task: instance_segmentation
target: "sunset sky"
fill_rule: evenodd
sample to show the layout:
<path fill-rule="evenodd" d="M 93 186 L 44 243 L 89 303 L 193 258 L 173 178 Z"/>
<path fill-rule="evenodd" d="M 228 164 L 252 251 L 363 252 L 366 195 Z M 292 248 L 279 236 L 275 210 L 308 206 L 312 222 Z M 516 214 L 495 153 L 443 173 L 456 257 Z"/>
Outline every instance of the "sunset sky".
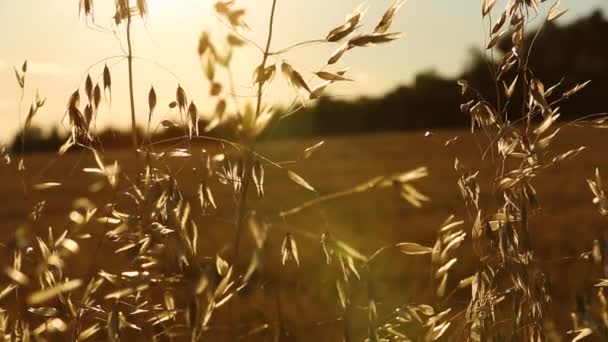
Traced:
<path fill-rule="evenodd" d="M 18 105 L 20 92 L 12 67 L 19 66 L 27 58 L 29 65 L 22 111 L 25 115 L 37 89 L 43 97 L 48 97 L 46 106 L 34 120 L 34 124 L 45 126 L 60 124 L 69 95 L 83 83 L 89 67 L 107 57 L 123 55 L 121 44 L 126 47 L 123 25 L 117 28 L 112 26 L 113 0 L 96 0 L 96 23 L 102 26 L 116 29 L 116 36 L 87 24 L 83 18 L 79 18 L 77 0 L 0 0 L 0 142 L 8 142 L 18 127 Z M 336 68 L 350 67 L 349 75 L 357 81 L 351 84 L 343 83 L 331 88 L 331 94 L 338 96 L 380 95 L 401 84 L 410 82 L 415 74 L 432 68 L 444 75 L 455 75 L 467 64 L 470 48 L 483 45 L 484 31 L 480 11 L 481 0 L 410 0 L 399 13 L 392 30 L 406 32 L 406 37 L 394 43 L 350 51 Z M 168 115 L 168 104 L 173 98 L 179 82 L 202 110 L 210 108 L 215 104 L 207 98 L 207 82 L 202 72 L 196 50 L 198 38 L 203 29 L 208 29 L 215 38 L 220 37 L 225 28 L 212 14 L 212 0 L 148 0 L 150 13 L 147 21 L 135 20 L 133 37 L 135 59 L 136 103 L 139 124 L 144 125 L 147 114 L 147 91 L 153 83 L 160 98 L 155 123 Z M 277 50 L 303 40 L 324 38 L 329 30 L 341 23 L 345 17 L 362 0 L 279 0 L 272 50 Z M 103 105 L 99 125 L 110 123 L 122 127 L 129 121 L 126 85 L 126 59 L 108 60 L 113 76 L 113 102 L 111 108 Z M 288 61 L 308 79 L 326 60 L 337 45 L 317 45 L 295 50 L 279 58 Z M 238 51 L 234 61 L 237 94 L 245 96 L 252 94 L 251 73 L 262 57 L 256 49 L 245 47 Z M 267 30 L 267 16 L 272 0 L 240 0 L 241 5 L 249 10 L 245 18 L 252 30 L 245 34 L 262 46 Z M 608 3 L 604 0 L 562 0 L 562 7 L 571 9 L 560 21 L 566 23 L 597 8 L 608 10 Z M 370 0 L 363 31 L 372 27 L 393 0 Z M 281 103 L 289 102 L 294 96 L 281 79 L 269 89 L 268 100 Z M 100 79 L 104 62 L 90 69 L 93 79 Z"/>

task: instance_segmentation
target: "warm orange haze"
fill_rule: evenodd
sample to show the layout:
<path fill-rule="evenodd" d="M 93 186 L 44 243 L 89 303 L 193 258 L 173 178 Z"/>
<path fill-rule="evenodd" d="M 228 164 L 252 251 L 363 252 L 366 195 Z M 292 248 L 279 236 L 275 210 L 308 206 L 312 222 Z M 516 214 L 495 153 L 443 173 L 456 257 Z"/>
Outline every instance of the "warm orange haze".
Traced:
<path fill-rule="evenodd" d="M 605 94 L 608 90 L 607 5 L 601 1 L 481 0 L 467 2 L 398 0 L 376 1 L 199 0 L 84 0 L 56 3 L 0 0 L 0 37 L 5 47 L 0 55 L 0 336 L 13 341 L 122 341 L 126 340 L 173 341 L 608 341 L 608 196 L 606 192 L 608 120 Z"/>
<path fill-rule="evenodd" d="M 103 58 L 124 55 L 121 48 L 126 48 L 124 34 L 115 35 L 106 29 L 124 33 L 124 28 L 112 26 L 113 0 L 99 1 L 95 5 L 96 21 L 104 30 L 87 23 L 74 6 L 75 1 L 3 0 L 0 4 L 0 40 L 3 44 L 0 54 L 0 142 L 8 143 L 18 130 L 17 102 L 19 91 L 15 84 L 13 66 L 20 66 L 25 58 L 30 64 L 28 96 L 34 96 L 37 88 L 48 100 L 47 106 L 38 115 L 34 123 L 47 129 L 58 124 L 64 113 L 68 97 L 85 78 L 89 67 Z M 402 84 L 411 83 L 418 72 L 435 69 L 442 75 L 456 76 L 470 60 L 470 49 L 483 46 L 486 39 L 478 1 L 425 0 L 408 2 L 393 25 L 395 30 L 406 33 L 406 38 L 400 42 L 345 56 L 344 65 L 351 68 L 351 77 L 359 82 L 346 83 L 329 90 L 332 95 L 351 98 L 363 95 L 380 96 Z M 226 27 L 214 18 L 212 0 L 150 0 L 148 6 L 150 15 L 145 24 L 133 25 L 134 54 L 141 58 L 135 62 L 136 108 L 141 114 L 140 126 L 145 124 L 147 90 L 154 83 L 161 103 L 169 102 L 178 81 L 187 89 L 202 89 L 191 95 L 207 110 L 204 94 L 207 86 L 196 51 L 196 44 L 202 29 L 221 30 Z M 362 2 L 358 0 L 333 1 L 293 1 L 278 5 L 277 27 L 272 44 L 273 49 L 279 49 L 300 41 L 324 38 L 331 27 Z M 109 62 L 116 71 L 114 85 L 117 89 L 112 108 L 102 108 L 108 114 L 97 117 L 99 127 L 110 125 L 126 128 L 130 122 L 128 115 L 119 114 L 129 110 L 125 60 L 115 59 Z M 258 50 L 245 45 L 234 57 L 236 91 L 242 95 L 251 95 L 251 74 L 256 65 Z M 247 0 L 242 6 L 248 8 L 247 21 L 251 29 L 246 32 L 258 45 L 262 45 L 266 36 L 267 14 L 271 6 L 267 1 Z M 331 53 L 333 46 L 315 44 L 285 55 L 307 73 L 316 71 L 318 55 Z M 608 10 L 608 4 L 602 0 L 563 0 L 561 5 L 570 10 L 559 22 L 568 23 L 598 8 Z M 270 89 L 269 96 L 281 103 L 290 102 L 292 94 L 282 81 Z M 392 0 L 369 1 L 368 18 L 379 18 Z M 103 65 L 96 65 L 91 74 L 100 75 Z M 371 20 L 363 25 L 371 26 L 376 23 Z M 175 74 L 177 79 L 163 67 Z"/>

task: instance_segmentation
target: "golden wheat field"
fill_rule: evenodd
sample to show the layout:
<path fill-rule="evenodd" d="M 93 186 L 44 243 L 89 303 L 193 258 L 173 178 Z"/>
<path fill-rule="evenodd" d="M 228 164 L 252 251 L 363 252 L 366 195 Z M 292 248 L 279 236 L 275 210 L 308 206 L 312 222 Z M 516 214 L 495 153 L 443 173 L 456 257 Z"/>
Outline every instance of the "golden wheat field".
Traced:
<path fill-rule="evenodd" d="M 392 174 L 424 166 L 428 167 L 429 176 L 417 182 L 417 188 L 431 200 L 418 209 L 407 203 L 392 189 L 380 189 L 338 198 L 306 209 L 282 220 L 277 214 L 314 198 L 313 194 L 292 182 L 284 175 L 269 169 L 266 177 L 275 181 L 267 183 L 264 198 L 251 197 L 250 207 L 261 220 L 268 222 L 270 231 L 281 232 L 269 235 L 268 247 L 265 255 L 263 284 L 258 288 L 243 292 L 233 299 L 238 303 L 237 317 L 244 316 L 238 334 L 257 340 L 273 331 L 263 332 L 263 322 L 276 320 L 277 305 L 282 311 L 282 324 L 292 341 L 332 341 L 341 336 L 345 322 L 339 319 L 338 298 L 332 279 L 332 273 L 325 264 L 320 239 L 321 233 L 328 232 L 368 256 L 380 248 L 406 240 L 432 246 L 440 224 L 451 214 L 465 221 L 464 230 L 470 233 L 472 221 L 462 201 L 456 184 L 458 177 L 454 170 L 454 157 L 458 156 L 460 163 L 474 169 L 481 166 L 480 153 L 469 132 L 458 130 L 440 130 L 429 134 L 414 132 L 271 141 L 259 143 L 259 152 L 275 162 L 290 163 L 289 156 L 300 155 L 305 148 L 323 140 L 325 144 L 308 159 L 296 162 L 292 167 L 322 195 L 338 192 L 352 187 L 376 176 Z M 583 145 L 588 147 L 577 159 L 567 162 L 557 171 L 548 170 L 536 184 L 541 207 L 531 219 L 532 246 L 547 273 L 555 322 L 561 332 L 567 330 L 568 314 L 574 307 L 576 294 L 589 280 L 589 262 L 578 256 L 592 248 L 593 237 L 602 224 L 592 204 L 586 178 L 592 176 L 596 167 L 608 169 L 608 160 L 604 150 L 608 131 L 570 128 L 563 132 L 553 151 L 565 150 Z M 75 152 L 59 158 L 52 154 L 33 154 L 25 156 L 30 183 L 59 182 L 62 186 L 23 194 L 19 180 L 7 168 L 0 169 L 0 180 L 2 241 L 9 241 L 12 233 L 22 224 L 36 202 L 45 201 L 38 220 L 30 226 L 31 233 L 45 237 L 51 226 L 55 235 L 74 228 L 68 217 L 77 198 L 87 198 L 99 205 L 109 201 L 107 190 L 100 196 L 86 188 L 94 179 L 82 169 L 96 165 L 91 153 Z M 390 249 L 374 260 L 374 289 L 379 312 L 392 307 L 395 303 L 422 302 L 430 296 L 427 256 L 410 256 Z M 216 255 L 227 255 L 235 230 L 230 214 L 236 204 L 227 186 L 218 182 L 210 185 L 215 192 L 218 213 L 200 228 L 199 251 L 212 264 Z M 108 239 L 99 239 L 109 228 L 99 224 L 86 229 L 93 237 L 81 241 L 81 253 L 68 261 L 67 269 L 75 276 L 103 270 L 120 270 L 133 257 L 128 253 L 114 253 L 118 246 Z M 186 199 L 196 204 L 197 176 L 191 158 L 174 158 L 169 167 L 182 182 Z M 281 241 L 285 232 L 290 232 L 299 245 L 300 267 L 293 262 L 281 266 Z M 357 341 L 367 333 L 364 305 L 354 301 L 349 329 Z M 453 283 L 471 274 L 477 266 L 475 258 L 468 252 L 460 252 L 459 261 L 453 273 Z M 491 176 L 487 174 L 493 156 L 487 155 L 480 177 L 481 195 L 486 206 L 493 203 Z M 220 308 L 207 335 L 220 339 L 228 334 L 225 308 Z M 128 150 L 106 150 L 106 161 L 117 160 L 127 174 L 132 166 L 132 152 Z M 247 232 L 241 253 L 243 268 L 252 249 L 253 239 Z M 217 143 L 191 147 L 210 150 L 222 149 Z M 457 135 L 461 138 L 450 148 L 445 148 L 445 142 Z M 459 308 L 459 293 L 449 301 Z M 260 323 L 262 331 L 250 331 Z M 176 301 L 188 301 L 177 294 Z"/>

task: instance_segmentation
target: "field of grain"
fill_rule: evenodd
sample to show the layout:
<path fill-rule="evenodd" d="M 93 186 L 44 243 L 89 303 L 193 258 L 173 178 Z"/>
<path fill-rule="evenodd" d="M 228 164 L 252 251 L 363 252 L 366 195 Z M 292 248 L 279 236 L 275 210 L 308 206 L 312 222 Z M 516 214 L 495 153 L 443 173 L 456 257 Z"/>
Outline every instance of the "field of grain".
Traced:
<path fill-rule="evenodd" d="M 275 321 L 277 302 L 283 311 L 283 325 L 295 340 L 335 340 L 344 327 L 331 272 L 326 269 L 319 239 L 322 233 L 328 232 L 367 255 L 382 247 L 407 240 L 432 246 L 438 226 L 451 214 L 464 221 L 468 232 L 472 223 L 461 199 L 456 184 L 458 177 L 453 167 L 455 155 L 463 165 L 475 169 L 481 165 L 479 148 L 466 131 L 443 130 L 426 134 L 422 132 L 393 133 L 264 142 L 257 147 L 260 153 L 276 162 L 286 162 L 323 195 L 347 189 L 378 175 L 386 175 L 425 166 L 429 168 L 430 176 L 415 183 L 419 190 L 432 199 L 421 208 L 415 208 L 405 202 L 390 188 L 352 195 L 309 208 L 283 220 L 276 214 L 317 196 L 293 183 L 279 171 L 267 168 L 266 196 L 261 199 L 251 196 L 250 207 L 271 226 L 268 253 L 264 256 L 265 284 L 251 293 L 244 293 L 235 299 L 239 304 L 239 315 L 252 325 L 243 327 L 238 331 L 245 336 L 255 322 Z M 608 171 L 608 159 L 604 153 L 608 132 L 571 128 L 564 131 L 553 151 L 563 151 L 583 145 L 589 147 L 578 158 L 561 165 L 559 169 L 547 171 L 536 184 L 542 208 L 532 219 L 532 244 L 548 275 L 557 321 L 560 325 L 568 325 L 567 314 L 575 302 L 574 294 L 588 284 L 589 262 L 577 257 L 591 249 L 593 237 L 602 222 L 593 205 L 586 181 L 597 167 Z M 0 224 L 2 228 L 2 241 L 9 241 L 13 231 L 25 222 L 35 203 L 46 200 L 40 218 L 27 226 L 33 233 L 44 236 L 51 226 L 56 236 L 66 229 L 72 229 L 68 217 L 76 198 L 88 198 L 99 205 L 110 199 L 108 191 L 93 195 L 86 187 L 95 178 L 81 170 L 95 165 L 90 153 L 78 152 L 59 158 L 51 154 L 34 154 L 25 156 L 29 183 L 60 182 L 62 186 L 24 195 L 17 174 L 7 168 L 0 168 Z M 407 256 L 390 249 L 374 261 L 375 290 L 380 310 L 389 310 L 400 303 L 423 302 L 428 293 L 427 258 Z M 199 228 L 202 255 L 212 258 L 217 254 L 226 254 L 235 233 L 232 213 L 236 202 L 224 184 L 211 184 L 215 193 L 219 212 Z M 76 275 L 89 273 L 94 257 L 96 270 L 119 271 L 128 259 L 125 254 L 115 254 L 112 242 L 102 238 L 103 225 L 91 227 L 92 239 L 82 241 L 82 252 L 67 265 Z M 179 158 L 169 166 L 177 176 L 193 188 L 184 195 L 196 205 L 196 158 L 186 158 L 183 163 Z M 279 252 L 285 232 L 290 232 L 299 244 L 301 267 L 292 263 L 282 266 Z M 490 168 L 493 156 L 487 155 L 481 172 L 482 204 L 492 209 L 493 198 Z M 453 282 L 474 272 L 476 259 L 468 252 L 462 252 L 454 274 Z M 353 305 L 351 328 L 355 336 L 364 336 L 367 327 L 356 322 L 365 322 L 363 305 Z M 128 175 L 132 161 L 132 151 L 106 151 L 106 161 L 118 160 Z M 325 145 L 308 159 L 291 164 L 289 159 L 320 140 L 325 140 Z M 246 261 L 253 243 L 251 235 L 246 234 L 241 254 Z M 222 330 L 222 316 L 226 312 L 219 312 L 212 336 L 217 336 Z M 445 141 L 459 135 L 459 141 L 449 149 L 444 146 Z M 201 145 L 192 149 L 217 149 L 219 146 Z M 458 294 L 453 301 L 458 305 Z M 10 257 L 3 252 L 2 259 Z"/>

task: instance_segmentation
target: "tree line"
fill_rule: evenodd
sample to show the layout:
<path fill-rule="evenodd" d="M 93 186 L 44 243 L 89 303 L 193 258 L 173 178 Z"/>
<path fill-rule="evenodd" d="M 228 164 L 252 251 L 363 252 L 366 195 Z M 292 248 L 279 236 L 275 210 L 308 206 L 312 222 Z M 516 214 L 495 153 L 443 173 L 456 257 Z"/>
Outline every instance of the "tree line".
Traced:
<path fill-rule="evenodd" d="M 285 118 L 268 132 L 266 139 L 301 136 L 353 134 L 386 131 L 462 127 L 470 126 L 470 118 L 458 110 L 462 101 L 458 80 L 465 80 L 483 96 L 493 102 L 497 91 L 503 90 L 494 83 L 491 71 L 510 45 L 506 39 L 496 44 L 493 62 L 488 51 L 477 49 L 472 50 L 470 62 L 456 78 L 444 77 L 431 70 L 419 73 L 412 84 L 400 86 L 383 96 L 376 98 L 363 97 L 353 100 L 334 99 L 330 96 L 319 99 L 316 103 Z M 562 118 L 572 120 L 601 112 L 602 108 L 606 108 L 606 96 L 608 92 L 608 45 L 605 40 L 608 35 L 608 22 L 601 11 L 597 10 L 588 16 L 563 26 L 552 23 L 545 24 L 539 34 L 532 33 L 525 37 L 525 46 L 533 48 L 534 53 L 530 54 L 529 63 L 537 78 L 545 80 L 546 88 L 561 81 L 560 89 L 565 90 L 574 85 L 592 80 L 591 85 L 561 105 Z M 56 128 L 46 137 L 39 128 L 33 127 L 26 132 L 26 150 L 55 150 L 66 139 Z M 99 134 L 99 139 L 104 145 L 115 146 L 128 144 L 130 138 L 127 132 L 109 129 Z M 168 130 L 153 139 L 179 136 L 180 130 Z M 14 137 L 12 149 L 20 149 L 21 132 Z"/>

